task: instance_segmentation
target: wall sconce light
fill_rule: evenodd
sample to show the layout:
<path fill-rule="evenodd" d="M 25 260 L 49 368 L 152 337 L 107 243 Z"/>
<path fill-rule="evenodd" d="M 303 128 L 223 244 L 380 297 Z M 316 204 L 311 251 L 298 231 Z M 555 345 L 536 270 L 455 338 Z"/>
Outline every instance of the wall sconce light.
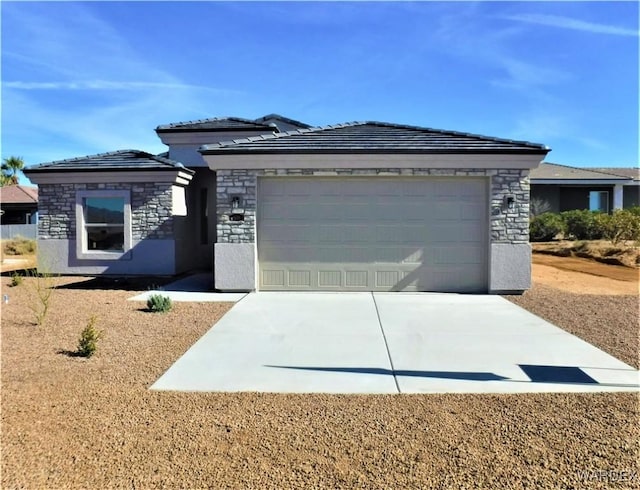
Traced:
<path fill-rule="evenodd" d="M 232 209 L 237 209 L 241 207 L 241 197 L 236 195 L 232 196 L 231 197 L 231 205 Z"/>
<path fill-rule="evenodd" d="M 515 207 L 515 196 L 513 195 L 505 195 L 504 198 L 503 205 L 505 209 L 510 210 L 514 209 Z"/>

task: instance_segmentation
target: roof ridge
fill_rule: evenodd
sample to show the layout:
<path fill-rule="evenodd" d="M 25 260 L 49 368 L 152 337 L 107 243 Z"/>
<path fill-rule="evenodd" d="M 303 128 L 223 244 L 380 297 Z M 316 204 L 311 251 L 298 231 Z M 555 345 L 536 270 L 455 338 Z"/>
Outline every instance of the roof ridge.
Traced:
<path fill-rule="evenodd" d="M 222 147 L 231 145 L 251 142 L 259 140 L 265 140 L 282 138 L 302 134 L 306 134 L 312 132 L 319 132 L 328 130 L 365 124 L 367 124 L 362 122 L 352 122 L 348 123 L 344 123 L 306 128 L 284 132 L 260 135 L 247 137 L 234 140 L 221 141 L 216 143 L 203 145 L 199 148 L 202 149 L 220 148 Z"/>
<path fill-rule="evenodd" d="M 234 116 L 223 116 L 225 117 L 215 116 L 215 117 L 196 119 L 163 124 L 157 126 L 155 130 L 164 129 L 176 129 L 182 126 L 211 123 L 209 122 L 231 121 L 244 123 L 267 128 L 268 126 L 251 119 Z"/>
<path fill-rule="evenodd" d="M 307 128 L 311 127 L 309 124 L 293 119 L 286 117 L 276 113 L 270 113 L 255 119 L 254 121 L 261 124 L 269 118 L 278 119 L 284 122 L 295 125 L 300 126 Z"/>
<path fill-rule="evenodd" d="M 76 157 L 61 159 L 29 166 L 27 170 L 36 170 L 41 168 L 53 166 L 61 164 L 77 162 L 90 159 L 96 159 L 102 157 L 107 157 L 123 155 L 128 153 L 132 154 L 136 157 L 142 157 L 173 167 L 180 167 L 184 168 L 184 166 L 181 162 L 160 156 L 143 150 L 131 149 L 122 149 Z"/>

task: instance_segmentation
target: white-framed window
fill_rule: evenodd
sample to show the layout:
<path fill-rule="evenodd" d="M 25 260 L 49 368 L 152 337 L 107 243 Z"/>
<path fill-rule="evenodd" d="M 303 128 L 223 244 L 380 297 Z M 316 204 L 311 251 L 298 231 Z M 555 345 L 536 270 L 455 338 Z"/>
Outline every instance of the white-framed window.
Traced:
<path fill-rule="evenodd" d="M 610 212 L 609 211 L 609 191 L 589 191 L 589 211 L 598 211 L 606 213 Z"/>
<path fill-rule="evenodd" d="M 76 196 L 76 250 L 78 259 L 111 260 L 123 258 L 131 248 L 132 239 L 131 222 L 131 208 L 129 191 L 110 190 L 92 190 L 90 191 L 77 191 Z"/>

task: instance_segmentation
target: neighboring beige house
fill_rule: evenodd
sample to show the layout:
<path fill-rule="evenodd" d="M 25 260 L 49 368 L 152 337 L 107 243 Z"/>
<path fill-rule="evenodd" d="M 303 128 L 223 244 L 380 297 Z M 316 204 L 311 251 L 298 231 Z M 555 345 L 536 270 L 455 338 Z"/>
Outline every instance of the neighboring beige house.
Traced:
<path fill-rule="evenodd" d="M 160 156 L 130 149 L 49 163 L 26 169 L 25 174 L 40 187 L 39 252 L 55 259 L 54 272 L 78 274 L 175 274 L 198 268 L 212 269 L 217 290 L 390 291 L 522 292 L 530 287 L 531 248 L 528 239 L 529 201 L 529 172 L 538 166 L 550 149 L 540 144 L 450 131 L 370 121 L 315 127 L 273 114 L 254 120 L 231 117 L 175 123 L 156 127 L 157 134 L 169 149 Z"/>
<path fill-rule="evenodd" d="M 616 209 L 628 208 L 640 205 L 640 168 L 594 168 L 574 167 L 547 162 L 542 162 L 539 167 L 532 169 L 530 176 L 531 190 L 531 199 L 534 207 L 540 206 L 543 211 L 557 212 L 586 209 L 596 211 L 610 212 Z"/>

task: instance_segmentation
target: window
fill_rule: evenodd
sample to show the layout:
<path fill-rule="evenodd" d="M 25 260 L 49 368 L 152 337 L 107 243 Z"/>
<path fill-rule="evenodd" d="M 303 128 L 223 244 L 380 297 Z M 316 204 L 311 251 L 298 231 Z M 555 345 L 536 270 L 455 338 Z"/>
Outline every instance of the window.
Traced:
<path fill-rule="evenodd" d="M 131 220 L 130 199 L 128 191 L 101 191 L 79 191 L 76 196 L 76 251 L 79 259 L 120 259 L 131 247 Z"/>
<path fill-rule="evenodd" d="M 124 252 L 124 197 L 85 197 L 83 204 L 85 216 L 85 227 L 87 238 L 87 248 L 90 250 L 108 250 Z"/>
<path fill-rule="evenodd" d="M 589 211 L 599 211 L 607 213 L 609 212 L 609 191 L 589 191 Z"/>

